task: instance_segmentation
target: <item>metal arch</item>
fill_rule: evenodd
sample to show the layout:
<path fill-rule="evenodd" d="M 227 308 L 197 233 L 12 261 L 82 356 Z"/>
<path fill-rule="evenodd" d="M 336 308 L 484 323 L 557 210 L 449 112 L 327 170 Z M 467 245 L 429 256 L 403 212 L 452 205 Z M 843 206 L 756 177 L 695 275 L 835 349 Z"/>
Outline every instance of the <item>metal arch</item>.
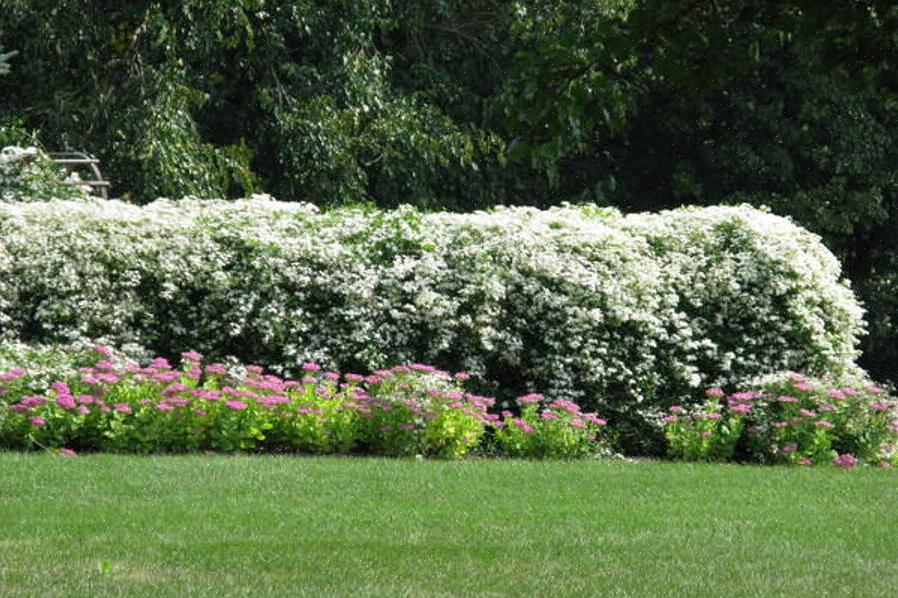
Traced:
<path fill-rule="evenodd" d="M 101 171 L 99 167 L 100 163 L 99 159 L 93 156 L 83 152 L 50 152 L 47 154 L 52 161 L 65 167 L 68 173 L 73 172 L 82 167 L 87 167 L 91 172 L 94 178 L 78 181 L 58 181 L 62 184 L 76 186 L 89 186 L 94 190 L 98 190 L 103 199 L 108 199 L 108 190 L 110 186 L 110 182 L 103 179 Z"/>

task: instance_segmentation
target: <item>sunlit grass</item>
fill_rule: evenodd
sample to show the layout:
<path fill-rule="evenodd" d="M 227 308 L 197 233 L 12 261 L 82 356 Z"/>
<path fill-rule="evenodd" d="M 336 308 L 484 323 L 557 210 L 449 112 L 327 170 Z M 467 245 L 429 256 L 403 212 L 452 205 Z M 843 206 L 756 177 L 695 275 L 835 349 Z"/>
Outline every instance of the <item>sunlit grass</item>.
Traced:
<path fill-rule="evenodd" d="M 0 596 L 243 596 L 352 595 L 406 596 L 519 595 L 562 596 L 613 595 L 704 595 L 888 595 L 898 588 L 898 474 L 879 470 L 797 469 L 661 463 L 482 461 L 449 462 L 326 458 L 193 456 L 144 458 L 99 455 L 74 458 L 0 453 Z"/>

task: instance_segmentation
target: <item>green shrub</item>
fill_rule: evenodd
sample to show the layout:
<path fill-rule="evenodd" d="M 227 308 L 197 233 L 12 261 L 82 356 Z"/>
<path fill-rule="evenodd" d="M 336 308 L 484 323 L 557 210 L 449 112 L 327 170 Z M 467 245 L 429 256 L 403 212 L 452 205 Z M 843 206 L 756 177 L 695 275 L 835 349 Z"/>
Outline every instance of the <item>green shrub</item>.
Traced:
<path fill-rule="evenodd" d="M 884 467 L 898 466 L 898 401 L 883 389 L 860 379 L 843 379 L 838 382 L 831 375 L 818 378 L 789 373 L 766 376 L 726 397 L 726 406 L 719 404 L 724 392 L 716 387 L 708 392 L 712 399 L 703 409 L 690 412 L 681 406 L 672 406 L 664 420 L 671 456 L 688 460 L 728 460 L 734 457 L 755 462 L 809 465 L 830 462 L 843 467 L 852 467 L 858 463 L 877 464 Z"/>
<path fill-rule="evenodd" d="M 532 393 L 516 399 L 521 412 L 517 416 L 509 411 L 503 411 L 501 420 L 495 422 L 496 430 L 494 435 L 495 443 L 500 453 L 516 457 L 563 459 L 583 457 L 597 454 L 600 446 L 598 438 L 599 429 L 607 423 L 594 413 L 584 413 L 576 403 L 561 399 L 551 401 L 539 394 Z"/>
<path fill-rule="evenodd" d="M 303 364 L 304 376 L 296 381 L 263 373 L 262 367 L 202 363 L 200 353 L 184 352 L 180 368 L 176 369 L 164 358 L 155 359 L 145 366 L 119 359 L 106 346 L 97 346 L 101 359 L 36 391 L 27 368 L 17 367 L 0 373 L 0 447 L 23 448 L 70 448 L 137 453 L 167 453 L 206 450 L 225 452 L 265 451 L 327 454 L 373 453 L 389 456 L 423 455 L 457 460 L 477 446 L 489 420 L 486 411 L 493 399 L 462 392 L 456 377 L 421 363 L 395 367 L 370 376 L 325 372 L 315 363 Z"/>
<path fill-rule="evenodd" d="M 444 369 L 468 371 L 486 383 L 476 390 L 506 399 L 537 390 L 601 411 L 612 419 L 641 422 L 641 412 L 691 399 L 701 387 L 731 385 L 773 371 L 844 372 L 852 370 L 857 338 L 862 329 L 861 310 L 840 277 L 838 261 L 810 234 L 785 219 L 746 207 L 693 209 L 630 217 L 592 206 L 540 210 L 520 208 L 470 214 L 344 209 L 320 213 L 310 205 L 281 203 L 258 197 L 237 202 L 160 200 L 143 208 L 116 202 L 54 202 L 0 206 L 0 340 L 45 344 L 99 338 L 172 357 L 180 347 L 193 346 L 213 358 L 265 364 L 279 374 L 296 373 L 302 361 L 314 361 L 346 371 L 370 370 L 393 363 L 428 362 Z"/>

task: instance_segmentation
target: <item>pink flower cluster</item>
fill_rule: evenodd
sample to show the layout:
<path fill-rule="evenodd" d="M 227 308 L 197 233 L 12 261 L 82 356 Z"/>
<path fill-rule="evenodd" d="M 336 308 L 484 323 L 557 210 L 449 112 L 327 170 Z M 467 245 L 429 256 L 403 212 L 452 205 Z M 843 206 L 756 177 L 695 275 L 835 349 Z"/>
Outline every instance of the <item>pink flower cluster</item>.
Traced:
<path fill-rule="evenodd" d="M 747 439 L 744 445 L 762 460 L 806 465 L 831 461 L 840 467 L 851 468 L 862 462 L 886 467 L 898 460 L 898 401 L 888 396 L 883 389 L 874 385 L 836 386 L 832 377 L 812 378 L 793 372 L 781 380 L 756 389 L 740 390 L 728 395 L 718 387 L 707 390 L 705 395 L 708 400 L 704 408 L 688 412 L 683 406 L 673 405 L 663 419 L 672 454 L 682 457 L 699 458 L 711 451 L 724 432 L 731 433 L 735 426 Z M 707 420 L 729 418 L 724 428 L 710 425 Z M 857 450 L 856 454 L 844 450 L 845 446 Z"/>
<path fill-rule="evenodd" d="M 304 362 L 300 380 L 272 376 L 256 365 L 230 368 L 220 363 L 203 364 L 203 355 L 192 351 L 183 353 L 177 369 L 165 358 L 156 358 L 146 365 L 117 362 L 111 349 L 96 347 L 102 358 L 73 379 L 54 381 L 43 395 L 10 396 L 6 407 L 17 417 L 0 430 L 0 446 L 23 446 L 31 439 L 44 445 L 62 440 L 66 445 L 89 449 L 150 452 L 201 449 L 237 450 L 260 449 L 324 452 L 369 451 L 384 454 L 435 454 L 457 458 L 476 445 L 488 427 L 501 428 L 511 425 L 528 435 L 553 418 L 563 426 L 582 429 L 606 424 L 594 413 L 582 413 L 578 404 L 561 399 L 548 402 L 538 423 L 520 415 L 491 413 L 495 399 L 463 391 L 458 385 L 471 377 L 466 372 L 450 373 L 425 364 L 414 363 L 378 370 L 368 375 L 327 371 L 318 363 Z M 547 401 L 544 396 L 534 393 L 520 398 L 521 407 L 537 406 Z M 8 383 L 28 374 L 19 368 L 2 376 Z"/>

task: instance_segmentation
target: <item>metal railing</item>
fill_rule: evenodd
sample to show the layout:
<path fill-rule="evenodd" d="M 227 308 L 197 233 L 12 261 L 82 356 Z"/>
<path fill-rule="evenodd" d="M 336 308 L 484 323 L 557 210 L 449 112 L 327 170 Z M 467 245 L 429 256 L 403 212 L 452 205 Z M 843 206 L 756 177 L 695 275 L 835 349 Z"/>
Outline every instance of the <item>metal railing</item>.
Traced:
<path fill-rule="evenodd" d="M 93 156 L 82 152 L 48 152 L 48 156 L 54 162 L 64 167 L 69 174 L 84 169 L 89 170 L 93 178 L 88 179 L 59 181 L 59 183 L 66 185 L 90 187 L 93 195 L 100 194 L 104 199 L 108 199 L 108 190 L 111 182 L 104 180 L 99 167 L 101 161 Z"/>

